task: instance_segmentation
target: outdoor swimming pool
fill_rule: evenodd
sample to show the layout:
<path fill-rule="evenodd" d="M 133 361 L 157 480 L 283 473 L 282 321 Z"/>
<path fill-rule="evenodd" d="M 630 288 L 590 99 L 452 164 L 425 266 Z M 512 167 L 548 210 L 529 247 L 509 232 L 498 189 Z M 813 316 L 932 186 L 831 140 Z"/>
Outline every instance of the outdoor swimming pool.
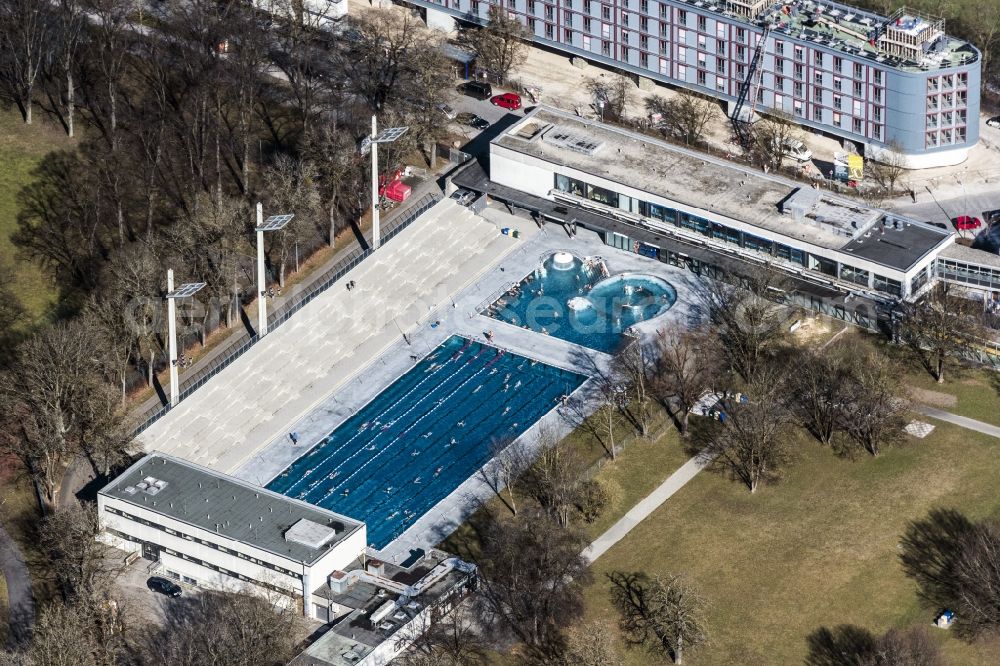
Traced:
<path fill-rule="evenodd" d="M 566 252 L 558 252 L 547 258 L 540 267 L 523 279 L 514 290 L 496 301 L 486 312 L 491 317 L 607 353 L 614 352 L 621 343 L 625 331 L 634 324 L 655 317 L 673 306 L 677 297 L 676 291 L 670 283 L 651 275 L 626 273 L 609 276 L 601 261 L 584 261 Z"/>
<path fill-rule="evenodd" d="M 585 381 L 586 377 L 453 335 L 269 483 L 269 489 L 366 522 L 370 544 L 382 548 L 484 465 L 491 456 L 491 442 L 515 439 Z"/>

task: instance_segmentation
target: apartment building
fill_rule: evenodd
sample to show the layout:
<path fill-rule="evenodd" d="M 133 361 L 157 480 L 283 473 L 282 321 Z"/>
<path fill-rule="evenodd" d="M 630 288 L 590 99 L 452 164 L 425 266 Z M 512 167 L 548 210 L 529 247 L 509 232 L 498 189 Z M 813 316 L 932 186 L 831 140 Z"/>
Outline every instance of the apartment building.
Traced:
<path fill-rule="evenodd" d="M 786 112 L 805 127 L 854 143 L 865 155 L 876 155 L 890 145 L 897 146 L 911 168 L 953 165 L 966 160 L 969 149 L 977 143 L 981 56 L 973 45 L 946 35 L 944 20 L 901 9 L 888 18 L 834 2 L 742 0 L 496 0 L 512 15 L 525 23 L 537 43 L 583 59 L 626 70 L 636 75 L 719 98 L 728 107 L 734 104 L 748 76 L 757 45 L 764 39 L 758 76 L 750 77 L 752 92 L 746 103 L 762 113 L 774 108 Z M 443 26 L 454 19 L 474 23 L 485 23 L 491 3 L 483 0 L 407 0 L 426 10 L 429 24 Z"/>

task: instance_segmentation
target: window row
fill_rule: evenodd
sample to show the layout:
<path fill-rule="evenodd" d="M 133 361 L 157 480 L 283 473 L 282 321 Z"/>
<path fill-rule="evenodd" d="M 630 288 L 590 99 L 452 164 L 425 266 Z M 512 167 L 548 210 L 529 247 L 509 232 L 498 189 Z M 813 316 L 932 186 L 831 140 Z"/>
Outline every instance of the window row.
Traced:
<path fill-rule="evenodd" d="M 883 276 L 873 275 L 865 270 L 845 265 L 824 257 L 709 220 L 670 207 L 648 202 L 557 173 L 554 177 L 554 186 L 556 190 L 584 198 L 615 208 L 696 233 L 709 238 L 783 260 L 832 277 L 838 277 L 856 284 L 873 287 L 877 290 L 897 296 L 901 295 L 902 283 Z"/>
<path fill-rule="evenodd" d="M 273 564 L 253 557 L 213 542 L 192 536 L 128 513 L 109 506 L 104 506 L 107 512 L 175 536 L 212 548 L 221 552 L 234 555 L 238 558 L 269 569 L 296 579 L 301 579 L 301 574 L 283 568 Z"/>

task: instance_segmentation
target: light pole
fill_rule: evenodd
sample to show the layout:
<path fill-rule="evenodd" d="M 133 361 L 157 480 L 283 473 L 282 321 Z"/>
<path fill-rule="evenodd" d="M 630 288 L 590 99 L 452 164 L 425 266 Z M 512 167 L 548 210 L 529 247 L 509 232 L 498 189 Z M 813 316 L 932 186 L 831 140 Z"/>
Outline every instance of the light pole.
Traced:
<path fill-rule="evenodd" d="M 371 144 L 370 149 L 372 161 L 372 248 L 377 249 L 380 245 L 379 178 L 377 155 L 377 146 L 381 143 L 390 143 L 394 142 L 404 135 L 409 128 L 408 126 L 389 128 L 378 134 L 376 116 L 372 115 L 372 123 Z"/>
<path fill-rule="evenodd" d="M 175 303 L 177 299 L 190 297 L 207 285 L 203 282 L 182 284 L 178 289 L 174 290 L 174 278 L 172 269 L 167 270 L 167 292 L 166 297 L 168 305 L 168 333 L 169 341 L 168 345 L 170 373 L 170 407 L 176 406 L 179 400 L 179 391 L 177 361 L 176 308 Z"/>
<path fill-rule="evenodd" d="M 256 223 L 257 259 L 258 318 L 258 324 L 257 333 L 258 339 L 267 334 L 268 330 L 266 308 L 266 300 L 267 296 L 266 285 L 263 236 L 265 231 L 277 231 L 282 229 L 294 218 L 294 214 L 283 214 L 270 216 L 264 221 L 262 205 L 259 201 L 256 206 Z"/>

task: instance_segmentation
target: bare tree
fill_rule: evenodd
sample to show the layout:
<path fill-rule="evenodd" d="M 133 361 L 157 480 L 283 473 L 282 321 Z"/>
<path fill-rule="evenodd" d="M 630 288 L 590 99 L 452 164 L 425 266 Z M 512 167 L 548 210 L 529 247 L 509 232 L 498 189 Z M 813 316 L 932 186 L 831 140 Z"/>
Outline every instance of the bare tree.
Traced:
<path fill-rule="evenodd" d="M 734 275 L 735 285 L 713 280 L 702 293 L 702 299 L 732 369 L 749 382 L 771 353 L 777 349 L 785 337 L 784 323 L 787 313 L 780 303 L 787 288 L 786 282 L 776 269 L 767 266 L 748 270 L 745 275 Z"/>
<path fill-rule="evenodd" d="M 564 528 L 569 527 L 574 507 L 580 502 L 582 475 L 586 464 L 566 440 L 561 440 L 551 431 L 543 429 L 539 433 L 537 446 L 539 450 L 535 463 L 522 475 L 524 489 L 552 519 Z"/>
<path fill-rule="evenodd" d="M 753 129 L 758 151 L 764 164 L 774 171 L 780 169 L 785 158 L 790 155 L 791 146 L 795 143 L 802 140 L 802 132 L 799 125 L 786 113 L 776 110 L 771 110 L 753 125 Z"/>
<path fill-rule="evenodd" d="M 849 386 L 846 393 L 850 396 L 842 415 L 842 427 L 856 445 L 876 457 L 884 447 L 901 442 L 905 436 L 903 430 L 909 405 L 902 395 L 898 369 L 883 355 L 873 351 L 856 359 L 851 370 Z"/>
<path fill-rule="evenodd" d="M 689 433 L 689 416 L 696 403 L 705 392 L 715 388 L 720 377 L 719 350 L 714 337 L 705 330 L 698 329 L 687 331 L 676 326 L 659 330 L 655 343 L 658 349 L 654 385 L 656 393 L 664 402 L 673 401 L 679 414 L 678 422 L 681 435 L 687 437 Z"/>
<path fill-rule="evenodd" d="M 530 663 L 547 664 L 560 659 L 565 645 L 563 627 L 581 615 L 583 610 L 582 592 L 590 580 L 589 568 L 580 554 L 585 544 L 585 538 L 581 533 L 562 527 L 546 514 L 523 511 L 516 519 L 493 520 L 486 530 L 480 560 L 480 581 L 478 593 L 483 602 L 484 621 L 497 629 L 507 631 L 524 643 Z"/>
<path fill-rule="evenodd" d="M 524 24 L 517 19 L 509 15 L 507 11 L 498 5 L 490 5 L 488 23 L 484 27 L 469 28 L 461 34 L 461 43 L 475 53 L 477 64 L 485 70 L 490 78 L 498 83 L 505 83 L 513 71 L 523 64 L 527 57 L 532 36 Z"/>
<path fill-rule="evenodd" d="M 304 244 L 317 235 L 318 223 L 322 216 L 322 202 L 318 188 L 318 175 L 313 163 L 283 155 L 264 173 L 265 191 L 264 199 L 268 209 L 278 212 L 295 214 L 295 219 L 280 231 L 270 234 L 268 253 L 272 271 L 276 266 L 278 282 L 284 287 L 286 268 L 298 244 Z M 300 268 L 296 262 L 295 271 Z"/>
<path fill-rule="evenodd" d="M 616 355 L 612 365 L 616 381 L 615 384 L 624 391 L 624 412 L 636 425 L 642 438 L 648 437 L 652 416 L 652 389 L 650 377 L 651 367 L 655 362 L 658 348 L 654 347 L 648 350 L 639 339 L 623 347 Z"/>
<path fill-rule="evenodd" d="M 944 382 L 946 370 L 950 364 L 964 357 L 985 334 L 981 316 L 981 305 L 943 289 L 937 288 L 920 301 L 904 306 L 899 330 L 900 336 L 911 348 L 939 384 Z"/>
<path fill-rule="evenodd" d="M 328 210 L 328 242 L 333 247 L 337 232 L 346 225 L 346 218 L 355 218 L 361 211 L 360 199 L 364 199 L 367 205 L 367 191 L 365 187 L 365 166 L 353 137 L 345 129 L 332 123 L 314 124 L 303 140 L 303 159 L 309 161 L 318 173 L 318 185 Z"/>
<path fill-rule="evenodd" d="M 868 160 L 866 167 L 869 175 L 882 187 L 886 190 L 889 197 L 893 196 L 907 168 L 907 161 L 902 146 L 896 141 L 890 141 L 885 148 L 880 149 L 873 160 Z"/>
<path fill-rule="evenodd" d="M 955 509 L 932 509 L 927 518 L 911 522 L 902 538 L 900 559 L 905 573 L 918 584 L 921 597 L 936 609 L 946 608 L 955 612 L 956 628 L 961 635 L 971 638 L 995 632 L 1000 626 L 1000 526 L 995 519 L 974 523 Z"/>
<path fill-rule="evenodd" d="M 90 504 L 84 505 L 74 502 L 68 506 L 46 517 L 39 530 L 39 544 L 51 562 L 50 570 L 55 576 L 65 597 L 95 597 L 106 591 L 111 582 L 124 567 L 118 551 L 96 539 L 102 530 L 96 506 Z"/>
<path fill-rule="evenodd" d="M 453 610 L 444 617 L 424 628 L 417 639 L 407 646 L 407 650 L 394 659 L 403 666 L 486 666 L 489 662 L 485 637 L 475 624 L 467 608 L 460 607 Z"/>
<path fill-rule="evenodd" d="M 794 396 L 791 402 L 792 409 L 798 421 L 818 440 L 825 445 L 830 445 L 835 434 L 844 427 L 853 384 L 851 374 L 852 360 L 836 350 L 822 350 L 802 352 L 795 362 L 790 384 Z"/>
<path fill-rule="evenodd" d="M 575 627 L 568 632 L 566 652 L 561 663 L 567 666 L 607 666 L 611 664 L 619 664 L 622 660 L 621 652 L 608 624 L 600 619 Z"/>
<path fill-rule="evenodd" d="M 511 441 L 502 440 L 491 444 L 491 461 L 479 471 L 479 475 L 510 511 L 512 515 L 517 516 L 517 503 L 513 485 L 527 469 L 531 467 L 533 461 L 526 449 L 522 439 Z"/>
<path fill-rule="evenodd" d="M 706 603 L 693 587 L 678 575 L 655 576 L 651 581 L 645 574 L 614 572 L 609 575 L 612 585 L 612 602 L 620 614 L 620 625 L 631 644 L 645 646 L 651 653 L 671 658 L 675 664 L 682 664 L 685 652 L 696 648 L 707 639 L 706 623 L 704 617 Z"/>
<path fill-rule="evenodd" d="M 647 110 L 652 114 L 660 113 L 665 130 L 690 145 L 700 144 L 704 140 L 706 128 L 721 114 L 717 102 L 687 91 L 679 91 L 668 100 L 658 96 L 648 99 L 646 103 Z"/>
<path fill-rule="evenodd" d="M 31 124 L 34 90 L 46 61 L 55 45 L 56 18 L 51 9 L 51 4 L 42 0 L 8 0 L 0 6 L 0 81 L 7 96 L 18 106 L 25 124 Z"/>
<path fill-rule="evenodd" d="M 197 595 L 175 599 L 166 607 L 166 623 L 160 630 L 147 634 L 138 663 L 150 666 L 169 663 L 178 666 L 202 666 L 208 664 L 226 664 L 234 666 L 260 666 L 264 664 L 284 664 L 292 658 L 299 616 L 295 609 L 281 604 L 277 598 L 268 598 L 255 593 L 204 591 Z"/>
<path fill-rule="evenodd" d="M 619 121 L 625 120 L 625 112 L 634 100 L 635 83 L 631 76 L 618 70 L 610 77 L 601 76 L 596 78 L 591 78 L 586 84 L 589 91 L 601 108 L 602 120 L 609 118 Z"/>
<path fill-rule="evenodd" d="M 772 482 L 779 478 L 782 468 L 790 459 L 787 431 L 789 416 L 782 399 L 783 379 L 775 369 L 761 374 L 748 388 L 748 398 L 741 401 L 731 399 L 724 402 L 724 416 L 702 453 L 705 458 L 714 460 L 714 464 L 745 484 L 751 493 L 756 492 L 761 483 Z"/>

